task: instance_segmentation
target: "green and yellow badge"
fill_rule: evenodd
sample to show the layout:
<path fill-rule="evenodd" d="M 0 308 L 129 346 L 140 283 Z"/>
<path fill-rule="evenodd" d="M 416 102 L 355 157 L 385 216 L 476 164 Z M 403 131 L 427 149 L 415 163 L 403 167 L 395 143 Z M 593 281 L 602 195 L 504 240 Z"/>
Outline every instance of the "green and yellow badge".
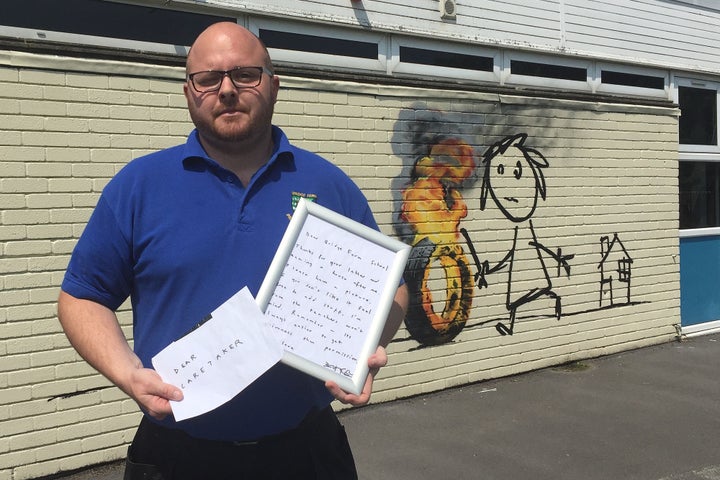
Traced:
<path fill-rule="evenodd" d="M 294 211 L 297 207 L 298 202 L 302 198 L 306 199 L 308 201 L 314 202 L 317 198 L 317 194 L 309 194 L 297 192 L 292 192 L 292 210 Z"/>
<path fill-rule="evenodd" d="M 317 194 L 309 194 L 297 192 L 292 192 L 291 198 L 291 202 L 292 210 L 295 211 L 297 207 L 299 200 L 303 198 L 311 202 L 315 202 L 317 198 Z M 291 219 L 292 215 L 291 214 L 287 214 L 288 219 Z"/>

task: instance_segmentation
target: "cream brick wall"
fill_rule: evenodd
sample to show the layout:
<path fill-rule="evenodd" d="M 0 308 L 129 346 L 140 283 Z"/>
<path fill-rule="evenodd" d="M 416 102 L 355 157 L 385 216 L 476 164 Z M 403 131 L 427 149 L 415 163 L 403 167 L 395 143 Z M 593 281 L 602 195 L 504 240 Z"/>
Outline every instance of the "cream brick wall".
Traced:
<path fill-rule="evenodd" d="M 547 246 L 573 255 L 571 277 L 554 277 L 555 264 L 548 263 L 555 290 L 563 299 L 563 318 L 553 318 L 550 302 L 541 299 L 519 312 L 514 336 L 500 336 L 493 325 L 507 317 L 505 280 L 488 278 L 488 289 L 474 289 L 468 324 L 451 342 L 423 348 L 404 327 L 390 346 L 391 364 L 382 371 L 373 400 L 385 401 L 670 340 L 679 321 L 679 305 L 676 113 L 673 109 L 416 89 L 281 77 L 282 90 L 274 119 L 297 144 L 318 152 L 343 168 L 365 191 L 383 232 L 398 236 L 402 190 L 409 188 L 411 165 L 429 147 L 409 134 L 416 129 L 462 139 L 473 147 L 477 161 L 490 144 L 514 133 L 527 133 L 527 146 L 541 151 L 551 165 L 544 170 L 548 198 L 540 203 L 532 219 L 538 236 Z M 68 343 L 55 317 L 55 301 L 69 256 L 105 183 L 126 163 L 139 155 L 182 142 L 191 128 L 181 90 L 182 70 L 173 68 L 75 60 L 0 51 L 0 246 L 0 480 L 33 478 L 122 458 L 140 417 L 136 405 L 83 362 Z M 459 224 L 468 230 L 481 258 L 496 261 L 506 253 L 512 225 L 492 204 L 480 211 L 480 181 L 458 190 L 469 211 Z M 599 309 L 600 236 L 618 234 L 633 259 L 632 304 Z M 514 274 L 519 283 L 537 280 L 537 272 L 520 267 Z M 443 276 L 433 279 L 433 296 L 442 299 L 446 285 Z M 130 334 L 130 316 L 125 308 L 119 313 L 125 333 Z M 460 244 L 469 260 L 468 246 Z"/>

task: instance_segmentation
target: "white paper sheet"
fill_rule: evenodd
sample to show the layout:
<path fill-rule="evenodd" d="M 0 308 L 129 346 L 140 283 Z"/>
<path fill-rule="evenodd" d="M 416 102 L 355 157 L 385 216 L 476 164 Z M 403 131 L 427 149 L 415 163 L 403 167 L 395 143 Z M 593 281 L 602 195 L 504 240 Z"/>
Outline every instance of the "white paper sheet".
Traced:
<path fill-rule="evenodd" d="M 200 415 L 216 408 L 229 401 L 280 360 L 283 354 L 282 346 L 264 326 L 265 317 L 247 288 L 244 288 L 211 313 L 211 318 L 190 333 L 171 344 L 152 358 L 152 364 L 163 380 L 182 389 L 184 397 L 182 401 L 171 401 L 174 418 L 179 421 Z"/>
<path fill-rule="evenodd" d="M 385 287 L 387 272 L 394 259 L 395 253 L 315 217 L 308 217 L 303 227 L 265 312 L 269 324 L 285 350 L 351 379 L 355 373 L 381 293 Z"/>

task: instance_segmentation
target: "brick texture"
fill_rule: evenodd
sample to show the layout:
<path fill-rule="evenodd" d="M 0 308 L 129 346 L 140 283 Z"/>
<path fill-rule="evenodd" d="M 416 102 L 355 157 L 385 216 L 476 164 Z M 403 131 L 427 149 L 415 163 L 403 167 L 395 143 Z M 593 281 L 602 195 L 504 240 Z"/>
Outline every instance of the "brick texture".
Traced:
<path fill-rule="evenodd" d="M 414 310 L 413 328 L 402 327 L 389 349 L 392 358 L 377 380 L 374 401 L 386 401 L 665 341 L 673 338 L 679 319 L 677 112 L 673 109 L 625 104 L 602 104 L 465 92 L 459 93 L 385 86 L 372 90 L 348 83 L 282 78 L 275 120 L 298 145 L 318 152 L 345 170 L 365 192 L 383 232 L 412 244 L 431 239 L 435 250 L 426 254 L 423 286 L 433 303 Z M 134 404 L 75 355 L 55 318 L 55 299 L 71 251 L 105 183 L 132 157 L 182 142 L 192 127 L 183 103 L 180 69 L 158 68 L 157 78 L 138 77 L 118 63 L 111 74 L 98 69 L 95 74 L 47 69 L 52 60 L 43 57 L 37 68 L 0 67 L 0 235 L 0 432 L 0 478 L 27 479 L 122 458 L 140 416 Z M 525 153 L 548 160 L 542 169 L 545 190 L 529 220 L 511 222 L 489 195 L 482 210 L 483 156 L 492 144 L 523 133 Z M 529 292 L 547 277 L 563 308 L 558 320 L 554 297 L 544 296 L 517 308 L 513 335 L 500 335 L 495 324 L 510 322 L 506 299 L 509 291 Z M 480 261 L 494 265 L 513 252 L 512 284 L 508 279 L 509 267 L 488 276 L 486 289 L 475 284 L 476 265 L 459 229 L 465 228 Z M 533 233 L 546 250 L 544 271 L 528 252 L 527 235 Z M 534 170 L 517 148 L 511 146 L 505 169 L 523 168 L 526 176 Z M 614 272 L 612 300 L 601 282 L 601 263 L 614 238 L 614 250 L 607 255 L 606 272 Z M 618 282 L 618 256 L 632 259 L 629 282 Z M 467 316 L 463 325 L 449 340 L 442 337 L 443 329 L 453 324 L 452 314 Z M 453 300 L 454 285 L 469 280 L 461 294 L 467 303 L 462 309 Z M 569 255 L 570 276 L 549 254 Z M 409 199 L 412 193 L 425 194 L 429 211 Z M 465 145 L 468 156 L 438 145 Z M 120 315 L 126 333 L 131 329 L 125 306 Z M 512 243 L 516 226 L 525 243 Z M 473 166 L 457 175 L 463 158 Z M 430 170 L 419 167 L 425 158 L 436 167 Z M 530 199 L 536 192 L 528 189 L 519 196 Z M 463 262 L 468 266 L 464 274 L 456 267 Z"/>

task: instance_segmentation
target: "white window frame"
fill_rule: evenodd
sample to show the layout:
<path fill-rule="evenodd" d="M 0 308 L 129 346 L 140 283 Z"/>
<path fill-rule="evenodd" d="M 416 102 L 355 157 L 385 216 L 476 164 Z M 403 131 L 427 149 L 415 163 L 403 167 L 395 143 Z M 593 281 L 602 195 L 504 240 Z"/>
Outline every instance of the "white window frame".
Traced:
<path fill-rule="evenodd" d="M 707 227 L 705 228 L 685 229 L 679 230 L 679 238 L 691 238 L 700 237 L 713 236 L 720 235 L 720 227 Z"/>
<path fill-rule="evenodd" d="M 711 227 L 691 228 L 679 229 L 679 238 L 687 238 L 713 236 L 720 235 L 720 226 L 716 227 Z M 679 162 L 690 162 L 694 161 L 711 162 L 720 162 L 720 158 L 716 157 L 709 157 L 701 158 L 684 156 L 681 153 Z"/>
<path fill-rule="evenodd" d="M 335 27 L 330 25 L 304 24 L 264 18 L 251 18 L 247 26 L 250 31 L 259 36 L 260 30 L 265 29 L 304 35 L 308 35 L 345 40 L 373 43 L 378 44 L 378 59 L 365 59 L 310 52 L 304 52 L 273 48 L 268 49 L 272 58 L 275 63 L 287 62 L 292 64 L 319 65 L 331 66 L 343 70 L 360 70 L 386 72 L 387 54 L 388 48 L 386 35 L 380 33 L 359 31 L 347 28 Z"/>
<path fill-rule="evenodd" d="M 536 87 L 551 90 L 559 89 L 571 91 L 612 94 L 657 99 L 667 98 L 677 103 L 678 86 L 710 87 L 718 90 L 718 112 L 720 112 L 720 81 L 715 77 L 677 78 L 667 69 L 639 66 L 537 52 L 508 50 L 502 47 L 483 46 L 457 41 L 416 37 L 397 33 L 362 30 L 349 25 L 338 25 L 265 17 L 256 17 L 237 12 L 236 21 L 256 34 L 262 29 L 369 43 L 377 45 L 377 58 L 363 58 L 271 48 L 270 53 L 275 62 L 286 65 L 324 67 L 329 71 L 333 70 L 354 73 L 372 72 L 382 75 L 400 75 L 449 80 L 465 80 L 500 86 L 519 87 Z M 186 45 L 176 45 L 53 31 L 45 31 L 0 25 L 0 37 L 44 41 L 60 45 L 65 44 L 162 54 L 179 57 L 186 56 L 190 48 Z M 402 46 L 421 48 L 441 52 L 492 57 L 493 65 L 492 72 L 457 68 L 406 63 L 400 61 L 399 53 Z M 581 81 L 513 74 L 510 65 L 513 60 L 585 69 L 586 79 Z M 603 84 L 600 76 L 605 69 L 625 73 L 663 77 L 666 88 L 660 89 Z M 682 145 L 680 151 L 684 160 L 703 160 L 709 156 L 720 156 L 720 146 Z M 218 14 L 208 7 L 203 13 Z M 171 10 L 184 11 L 175 5 Z"/>
<path fill-rule="evenodd" d="M 392 36 L 390 44 L 390 51 L 388 58 L 387 73 L 391 75 L 397 73 L 437 77 L 447 79 L 467 79 L 477 81 L 500 82 L 502 53 L 497 50 L 481 48 L 475 46 L 414 38 L 398 36 Z M 491 72 L 449 67 L 417 64 L 400 62 L 400 48 L 403 46 L 448 53 L 488 57 L 493 59 L 493 71 Z"/>
<path fill-rule="evenodd" d="M 716 137 L 718 140 L 718 145 L 703 145 L 679 144 L 680 160 L 694 160 L 709 161 L 720 160 L 717 155 L 720 155 L 720 81 L 708 80 L 701 78 L 679 77 L 673 77 L 673 100 L 678 105 L 679 93 L 679 87 L 684 87 L 701 88 L 716 91 L 716 127 Z"/>
<path fill-rule="evenodd" d="M 501 85 L 534 86 L 548 88 L 562 88 L 566 89 L 592 91 L 592 79 L 594 72 L 593 60 L 573 59 L 521 52 L 505 52 L 501 77 Z M 511 62 L 514 60 L 528 62 L 578 68 L 586 69 L 586 81 L 580 81 L 552 78 L 513 74 L 511 71 Z"/>
<path fill-rule="evenodd" d="M 115 48 L 125 50 L 150 52 L 180 56 L 186 56 L 189 50 L 189 46 L 176 45 L 123 39 L 108 37 L 103 37 L 72 33 L 61 32 L 48 30 L 40 30 L 6 26 L 0 26 L 0 36 L 25 40 L 35 40 L 48 41 L 61 44 L 88 45 L 99 47 Z"/>
<path fill-rule="evenodd" d="M 720 82 L 699 77 L 698 78 L 671 75 L 671 88 L 672 100 L 679 106 L 679 87 L 690 87 L 697 88 L 716 89 L 716 101 L 718 102 L 716 126 L 719 130 L 716 134 L 720 135 Z M 679 162 L 686 162 L 696 161 L 707 162 L 720 162 L 720 136 L 718 136 L 719 141 L 719 145 L 700 145 L 682 144 L 678 143 L 679 155 Z M 720 234 L 720 227 L 705 227 L 707 228 L 681 229 L 679 232 L 679 237 L 684 238 L 712 236 Z"/>
<path fill-rule="evenodd" d="M 593 82 L 593 92 L 602 93 L 608 93 L 658 98 L 671 99 L 672 95 L 670 81 L 670 75 L 668 71 L 664 70 L 601 62 L 597 62 L 595 66 L 595 70 Z M 664 78 L 664 89 L 657 89 L 620 85 L 602 83 L 602 72 L 605 70 L 630 74 Z"/>

